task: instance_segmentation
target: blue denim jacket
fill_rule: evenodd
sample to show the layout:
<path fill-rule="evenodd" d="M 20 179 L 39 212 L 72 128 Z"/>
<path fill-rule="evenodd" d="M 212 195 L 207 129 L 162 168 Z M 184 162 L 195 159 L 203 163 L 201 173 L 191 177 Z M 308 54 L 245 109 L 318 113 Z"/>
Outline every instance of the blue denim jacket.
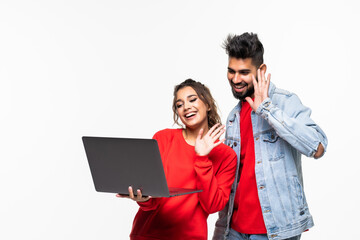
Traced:
<path fill-rule="evenodd" d="M 300 234 L 314 225 L 312 217 L 309 211 L 303 189 L 303 182 L 301 164 L 301 153 L 311 158 L 315 153 L 320 142 L 326 150 L 327 139 L 325 134 L 310 117 L 311 110 L 303 105 L 298 97 L 294 94 L 284 90 L 276 88 L 274 84 L 270 83 L 269 92 L 269 97 L 262 102 L 256 112 L 252 111 L 251 116 L 255 147 L 255 172 L 260 203 L 267 232 L 269 239 L 273 240 L 289 238 Z M 240 116 L 241 102 L 229 114 L 226 124 L 226 144 L 234 149 L 238 157 L 236 176 L 233 184 L 229 201 L 225 208 L 219 214 L 219 218 L 216 223 L 213 240 L 228 239 L 229 231 L 238 181 L 240 154 Z"/>

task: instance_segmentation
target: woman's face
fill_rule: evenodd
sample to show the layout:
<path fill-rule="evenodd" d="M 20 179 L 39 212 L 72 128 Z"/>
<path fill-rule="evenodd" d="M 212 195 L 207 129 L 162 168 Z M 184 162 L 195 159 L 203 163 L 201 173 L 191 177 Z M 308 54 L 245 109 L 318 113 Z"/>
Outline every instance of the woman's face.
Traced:
<path fill-rule="evenodd" d="M 207 114 L 208 110 L 210 110 L 208 106 L 199 98 L 196 92 L 193 88 L 188 86 L 180 89 L 176 95 L 176 105 L 177 113 L 179 117 L 182 122 L 187 128 L 200 130 L 202 127 L 204 130 L 208 129 L 208 123 Z"/>

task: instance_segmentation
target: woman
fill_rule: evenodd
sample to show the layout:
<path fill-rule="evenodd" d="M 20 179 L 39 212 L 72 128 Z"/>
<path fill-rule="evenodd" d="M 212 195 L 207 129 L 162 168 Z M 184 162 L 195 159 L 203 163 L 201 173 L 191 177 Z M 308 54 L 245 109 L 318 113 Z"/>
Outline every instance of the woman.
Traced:
<path fill-rule="evenodd" d="M 201 189 L 203 192 L 168 198 L 160 198 L 142 197 L 140 189 L 134 197 L 133 189 L 129 187 L 129 198 L 138 202 L 140 208 L 134 220 L 130 238 L 134 240 L 157 239 L 207 239 L 207 218 L 209 214 L 222 210 L 228 201 L 232 184 L 234 180 L 236 164 L 236 153 L 229 147 L 221 143 L 225 140 L 218 140 L 224 131 L 224 126 L 221 126 L 217 108 L 208 88 L 199 82 L 189 79 L 175 87 L 173 103 L 174 120 L 178 125 L 179 118 L 186 127 L 179 129 L 166 129 L 158 132 L 153 136 L 158 142 L 167 181 L 170 187 Z M 117 197 L 126 197 L 118 194 Z"/>

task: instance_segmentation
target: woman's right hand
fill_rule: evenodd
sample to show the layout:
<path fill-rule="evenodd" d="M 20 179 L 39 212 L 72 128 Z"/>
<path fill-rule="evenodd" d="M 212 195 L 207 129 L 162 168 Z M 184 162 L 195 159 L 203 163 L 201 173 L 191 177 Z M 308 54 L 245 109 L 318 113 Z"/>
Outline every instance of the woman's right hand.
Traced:
<path fill-rule="evenodd" d="M 213 148 L 214 148 L 225 141 L 225 139 L 223 139 L 219 140 L 220 136 L 225 132 L 225 125 L 221 125 L 220 123 L 216 123 L 205 135 L 203 135 L 204 131 L 203 129 L 200 129 L 199 133 L 195 142 L 195 151 L 197 155 L 202 156 L 208 155 Z"/>
<path fill-rule="evenodd" d="M 137 189 L 137 194 L 135 197 L 133 190 L 131 186 L 129 186 L 128 191 L 129 191 L 129 195 L 117 194 L 116 197 L 123 198 L 128 198 L 134 201 L 139 202 L 144 202 L 148 201 L 151 197 L 152 196 L 143 197 L 140 189 Z"/>

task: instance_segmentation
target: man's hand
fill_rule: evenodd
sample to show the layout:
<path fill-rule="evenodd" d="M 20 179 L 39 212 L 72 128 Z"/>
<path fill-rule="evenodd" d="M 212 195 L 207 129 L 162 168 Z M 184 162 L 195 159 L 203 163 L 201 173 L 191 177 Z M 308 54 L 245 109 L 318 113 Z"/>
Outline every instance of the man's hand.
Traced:
<path fill-rule="evenodd" d="M 314 155 L 314 158 L 317 159 L 323 156 L 325 150 L 322 144 L 320 142 L 317 149 L 317 150 Z"/>
<path fill-rule="evenodd" d="M 221 135 L 225 132 L 224 128 L 226 126 L 218 124 L 215 124 L 203 137 L 203 129 L 200 130 L 197 138 L 195 142 L 195 152 L 200 156 L 204 156 L 209 154 L 212 149 L 225 141 L 225 139 L 223 139 L 215 143 L 215 141 L 219 139 Z"/>
<path fill-rule="evenodd" d="M 132 201 L 140 202 L 144 202 L 148 201 L 151 197 L 152 196 L 144 197 L 143 197 L 140 189 L 137 190 L 137 196 L 134 196 L 133 190 L 131 186 L 128 189 L 129 193 L 129 197 L 128 195 L 117 194 L 116 197 L 124 198 L 128 198 L 134 200 Z"/>
<path fill-rule="evenodd" d="M 265 71 L 260 71 L 260 69 L 257 70 L 258 82 L 256 80 L 254 75 L 252 75 L 254 88 L 254 102 L 251 97 L 246 97 L 245 99 L 250 105 L 255 113 L 257 109 L 262 102 L 267 98 L 268 98 L 268 91 L 270 82 L 270 78 L 271 76 L 269 73 L 266 80 L 265 75 Z"/>

